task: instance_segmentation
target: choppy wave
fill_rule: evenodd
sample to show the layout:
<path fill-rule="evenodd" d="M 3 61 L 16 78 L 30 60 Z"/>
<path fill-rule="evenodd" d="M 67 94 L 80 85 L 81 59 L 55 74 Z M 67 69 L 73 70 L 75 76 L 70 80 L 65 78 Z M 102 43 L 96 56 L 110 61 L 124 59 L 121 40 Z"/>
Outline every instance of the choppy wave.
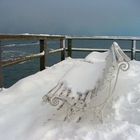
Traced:
<path fill-rule="evenodd" d="M 2 60 L 6 60 L 4 59 L 8 60 L 6 59 L 16 58 L 17 57 L 26 55 L 27 53 L 22 51 L 12 50 L 7 50 L 9 51 L 5 50 L 7 51 L 3 51 L 2 58 Z"/>
<path fill-rule="evenodd" d="M 22 46 L 20 47 L 25 46 L 40 45 L 39 44 L 39 42 L 36 42 L 32 43 L 26 43 L 18 44 L 20 43 L 8 44 L 2 46 L 4 47 L 11 47 Z"/>

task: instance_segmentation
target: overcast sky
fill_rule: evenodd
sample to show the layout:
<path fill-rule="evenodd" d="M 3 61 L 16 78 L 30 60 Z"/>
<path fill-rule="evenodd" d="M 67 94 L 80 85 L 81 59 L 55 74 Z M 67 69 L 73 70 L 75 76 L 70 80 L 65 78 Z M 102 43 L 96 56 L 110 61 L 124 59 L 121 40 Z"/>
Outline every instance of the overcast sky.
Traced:
<path fill-rule="evenodd" d="M 129 35 L 140 36 L 140 0 L 0 0 L 0 33 L 41 33 L 58 34 L 81 35 Z"/>

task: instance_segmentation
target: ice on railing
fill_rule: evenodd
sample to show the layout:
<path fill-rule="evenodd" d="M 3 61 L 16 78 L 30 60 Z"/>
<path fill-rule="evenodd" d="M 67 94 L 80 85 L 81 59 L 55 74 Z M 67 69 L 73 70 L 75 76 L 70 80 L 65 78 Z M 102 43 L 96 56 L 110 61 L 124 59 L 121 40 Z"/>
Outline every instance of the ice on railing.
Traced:
<path fill-rule="evenodd" d="M 105 53 L 104 57 L 102 57 L 102 61 L 92 60 L 94 61 L 88 61 L 88 57 L 79 65 L 71 68 L 56 85 L 56 86 L 47 93 L 43 98 L 43 100 L 51 105 L 56 107 L 57 113 L 62 114 L 61 117 L 62 116 L 61 120 L 71 121 L 75 121 L 78 122 L 82 120 L 97 120 L 97 119 L 102 122 L 103 118 L 104 108 L 111 98 L 115 89 L 120 69 L 126 71 L 129 67 L 129 57 L 126 55 L 124 53 L 121 49 L 118 44 L 114 42 L 109 51 Z M 98 55 L 97 52 L 96 55 Z M 86 71 L 86 73 L 83 72 Z"/>

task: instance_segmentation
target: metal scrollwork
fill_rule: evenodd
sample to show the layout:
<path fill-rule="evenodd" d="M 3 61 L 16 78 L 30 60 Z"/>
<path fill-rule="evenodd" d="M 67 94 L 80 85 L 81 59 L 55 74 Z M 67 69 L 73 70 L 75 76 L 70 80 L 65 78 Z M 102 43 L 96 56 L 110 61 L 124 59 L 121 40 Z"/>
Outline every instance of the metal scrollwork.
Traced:
<path fill-rule="evenodd" d="M 50 99 L 49 102 L 52 106 L 56 106 L 59 105 L 60 101 L 61 100 L 57 97 L 54 97 Z"/>
<path fill-rule="evenodd" d="M 127 71 L 129 69 L 130 65 L 128 62 L 122 61 L 124 62 L 120 62 L 118 65 L 120 70 L 121 69 L 123 71 Z"/>

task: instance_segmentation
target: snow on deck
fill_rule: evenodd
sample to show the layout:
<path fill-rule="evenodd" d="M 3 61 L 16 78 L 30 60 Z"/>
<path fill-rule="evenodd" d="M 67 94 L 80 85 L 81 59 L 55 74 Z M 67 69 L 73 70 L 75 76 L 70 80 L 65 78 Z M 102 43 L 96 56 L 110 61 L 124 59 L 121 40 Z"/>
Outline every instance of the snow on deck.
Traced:
<path fill-rule="evenodd" d="M 108 105 L 105 110 L 104 123 L 99 122 L 95 123 L 90 122 L 70 123 L 56 120 L 48 121 L 52 114 L 56 112 L 56 109 L 48 104 L 44 104 L 42 98 L 47 92 L 51 89 L 65 76 L 64 80 L 71 83 L 66 83 L 71 87 L 73 87 L 74 91 L 83 91 L 87 88 L 94 86 L 95 80 L 99 75 L 100 71 L 101 65 L 104 65 L 105 57 L 108 53 L 100 53 L 94 52 L 89 55 L 84 59 L 73 59 L 69 58 L 43 71 L 37 73 L 33 75 L 27 77 L 19 81 L 14 85 L 8 89 L 4 89 L 0 94 L 0 140 L 74 140 L 94 140 L 92 139 L 99 140 L 139 140 L 140 134 L 140 79 L 139 81 L 140 73 L 140 62 L 136 61 L 130 61 L 130 68 L 128 71 L 120 73 L 116 89 L 114 94 L 114 98 L 113 103 Z M 74 75 L 64 76 L 71 71 Z M 79 82 L 76 87 L 73 86 L 77 83 L 78 79 Z M 88 78 L 85 76 L 83 80 L 83 75 L 87 74 Z M 93 71 L 93 75 L 89 76 L 88 73 L 92 73 Z M 74 80 L 76 76 L 78 76 L 77 80 Z M 78 68 L 78 71 L 75 70 Z M 84 85 L 82 82 L 84 81 Z"/>

